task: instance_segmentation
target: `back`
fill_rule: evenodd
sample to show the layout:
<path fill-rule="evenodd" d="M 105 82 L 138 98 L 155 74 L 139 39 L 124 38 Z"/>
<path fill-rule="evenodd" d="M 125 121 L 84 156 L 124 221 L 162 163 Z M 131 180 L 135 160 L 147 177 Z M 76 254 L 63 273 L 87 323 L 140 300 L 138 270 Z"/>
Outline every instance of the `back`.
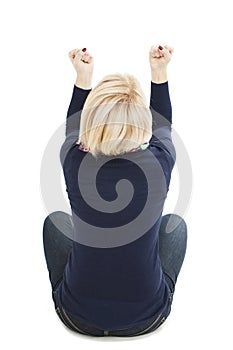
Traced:
<path fill-rule="evenodd" d="M 63 168 L 71 207 L 74 226 L 74 238 L 73 247 L 60 291 L 60 295 L 63 306 L 70 315 L 98 328 L 117 329 L 134 325 L 139 325 L 160 313 L 166 305 L 168 294 L 161 268 L 158 252 L 158 232 L 162 212 L 170 179 L 169 166 L 164 173 L 164 161 L 170 160 L 167 154 L 151 142 L 148 149 L 113 157 L 101 156 L 97 161 L 89 154 L 78 149 L 78 145 L 74 145 L 67 155 Z"/>
<path fill-rule="evenodd" d="M 175 152 L 171 137 L 171 110 L 167 83 L 159 84 L 151 83 L 152 90 L 151 101 L 153 121 L 155 126 L 155 118 L 162 112 L 164 117 L 161 121 L 151 138 L 147 149 L 115 156 L 106 156 L 102 155 L 96 160 L 91 154 L 80 149 L 76 142 L 78 133 L 77 125 L 67 123 L 68 133 L 60 154 L 66 185 L 66 189 L 71 206 L 74 229 L 73 246 L 59 291 L 60 300 L 63 307 L 69 315 L 96 328 L 112 330 L 136 326 L 152 320 L 163 311 L 166 306 L 169 294 L 162 270 L 158 253 L 158 232 L 160 225 L 163 208 L 169 186 L 172 169 L 175 161 Z M 68 113 L 68 117 L 81 109 L 88 92 L 74 86 L 73 95 Z M 77 113 L 75 121 L 79 125 Z"/>

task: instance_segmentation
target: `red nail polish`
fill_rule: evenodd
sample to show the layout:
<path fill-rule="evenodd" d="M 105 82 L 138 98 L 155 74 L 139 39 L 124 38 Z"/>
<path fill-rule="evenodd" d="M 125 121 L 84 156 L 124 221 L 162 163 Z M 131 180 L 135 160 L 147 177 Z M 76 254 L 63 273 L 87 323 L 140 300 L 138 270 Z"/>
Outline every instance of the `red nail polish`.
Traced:
<path fill-rule="evenodd" d="M 161 50 L 163 50 L 163 47 L 161 46 L 157 47 Z"/>
<path fill-rule="evenodd" d="M 83 52 L 87 52 L 85 51 L 88 49 L 84 48 L 82 50 Z"/>

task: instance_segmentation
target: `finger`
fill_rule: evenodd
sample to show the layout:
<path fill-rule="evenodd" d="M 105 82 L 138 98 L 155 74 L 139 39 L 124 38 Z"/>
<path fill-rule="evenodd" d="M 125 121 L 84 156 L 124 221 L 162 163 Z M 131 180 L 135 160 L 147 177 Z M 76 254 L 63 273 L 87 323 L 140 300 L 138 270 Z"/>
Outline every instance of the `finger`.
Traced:
<path fill-rule="evenodd" d="M 88 51 L 83 52 L 82 50 L 83 55 L 82 58 L 82 59 L 86 61 L 88 61 L 92 58 L 93 58 L 90 52 Z"/>
<path fill-rule="evenodd" d="M 74 50 L 70 51 L 68 55 L 70 56 L 68 57 L 72 60 L 70 61 L 74 60 L 76 54 Z"/>
<path fill-rule="evenodd" d="M 160 57 L 161 56 L 159 51 L 158 48 L 159 47 L 152 46 L 150 50 L 150 56 L 153 58 Z"/>
<path fill-rule="evenodd" d="M 82 58 L 82 61 L 86 62 L 84 63 L 89 63 L 89 64 L 93 62 L 93 57 L 90 55 L 86 55 L 86 56 Z"/>
<path fill-rule="evenodd" d="M 74 49 L 70 51 L 69 50 L 69 55 L 75 54 L 79 49 Z"/>
<path fill-rule="evenodd" d="M 164 45 L 164 46 L 169 52 L 171 55 L 174 51 L 174 48 L 173 47 L 168 45 Z"/>
<path fill-rule="evenodd" d="M 75 57 L 75 60 L 83 60 L 84 56 L 85 58 L 86 53 L 85 53 L 80 49 L 81 50 L 77 50 Z"/>
<path fill-rule="evenodd" d="M 69 53 L 69 57 L 72 59 L 74 59 L 76 55 L 80 52 L 81 52 L 81 49 L 76 48 L 76 49 L 70 51 Z"/>
<path fill-rule="evenodd" d="M 93 63 L 94 59 L 93 56 L 90 55 L 88 59 L 88 63 L 90 64 Z"/>
<path fill-rule="evenodd" d="M 161 54 L 166 60 L 170 55 L 170 54 L 168 50 L 168 48 L 167 50 L 164 46 L 163 49 L 161 50 Z"/>
<path fill-rule="evenodd" d="M 160 49 L 159 47 L 158 49 L 161 54 L 161 56 L 162 56 L 167 59 L 169 58 L 171 54 L 169 50 L 171 48 L 166 45 L 162 45 L 164 46 L 159 46 L 163 48 Z"/>
<path fill-rule="evenodd" d="M 88 61 L 90 58 L 90 54 L 86 52 L 85 52 L 84 56 L 83 54 L 82 60 Z"/>
<path fill-rule="evenodd" d="M 150 53 L 153 54 L 157 52 L 157 48 L 155 46 L 151 46 Z"/>

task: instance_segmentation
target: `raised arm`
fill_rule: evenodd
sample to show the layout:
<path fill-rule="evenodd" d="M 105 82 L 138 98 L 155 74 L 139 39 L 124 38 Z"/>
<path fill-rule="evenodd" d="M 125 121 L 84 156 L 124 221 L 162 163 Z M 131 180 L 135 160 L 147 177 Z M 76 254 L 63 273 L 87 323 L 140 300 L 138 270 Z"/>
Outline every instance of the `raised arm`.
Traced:
<path fill-rule="evenodd" d="M 85 49 L 76 49 L 69 52 L 69 56 L 72 63 L 75 69 L 77 74 L 75 83 L 73 87 L 73 91 L 67 114 L 66 123 L 65 135 L 66 137 L 60 151 L 60 159 L 63 166 L 65 159 L 67 154 L 71 147 L 75 144 L 77 140 L 79 135 L 80 123 L 80 119 L 82 110 L 87 97 L 91 90 L 92 79 L 94 63 L 93 58 Z"/>
<path fill-rule="evenodd" d="M 66 136 L 69 134 L 79 130 L 81 112 L 86 99 L 91 90 L 93 70 L 94 66 L 94 62 L 93 58 L 89 52 L 88 53 L 85 48 L 83 49 L 75 49 L 69 52 L 69 57 L 75 69 L 77 75 L 75 83 L 73 88 L 73 92 L 70 104 L 68 110 L 67 115 L 66 132 Z"/>
<path fill-rule="evenodd" d="M 157 142 L 157 146 L 159 144 L 171 154 L 175 159 L 175 151 L 174 146 L 172 142 L 171 135 L 172 113 L 172 109 L 169 91 L 167 73 L 167 65 L 170 61 L 174 49 L 166 45 L 163 47 L 159 46 L 155 47 L 152 47 L 149 53 L 149 57 L 151 69 L 151 85 L 150 108 L 151 112 L 153 121 L 152 126 L 152 141 Z"/>
<path fill-rule="evenodd" d="M 170 98 L 168 85 L 167 70 L 167 66 L 171 59 L 172 54 L 174 49 L 165 45 L 164 47 L 159 46 L 155 47 L 153 45 L 149 53 L 149 57 L 151 69 L 151 85 L 150 108 L 152 113 L 153 119 L 153 123 L 152 128 L 153 132 L 160 127 L 165 126 L 171 126 L 172 120 L 172 108 Z"/>

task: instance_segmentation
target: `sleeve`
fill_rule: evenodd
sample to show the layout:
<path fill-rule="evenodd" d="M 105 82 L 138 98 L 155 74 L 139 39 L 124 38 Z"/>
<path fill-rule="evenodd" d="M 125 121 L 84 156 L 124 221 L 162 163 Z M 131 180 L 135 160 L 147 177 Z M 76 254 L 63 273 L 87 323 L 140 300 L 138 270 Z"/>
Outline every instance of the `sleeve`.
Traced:
<path fill-rule="evenodd" d="M 81 113 L 86 99 L 91 90 L 92 89 L 83 89 L 74 85 L 73 90 L 72 96 L 68 110 L 67 114 L 66 125 L 66 137 L 71 133 L 80 131 L 79 130 Z"/>
<path fill-rule="evenodd" d="M 174 145 L 171 136 L 172 127 L 171 129 L 172 121 L 172 109 L 169 91 L 168 82 L 160 83 L 155 83 L 151 81 L 150 109 L 152 114 L 152 137 L 149 143 L 153 146 L 161 148 L 166 152 L 167 152 L 172 159 L 174 165 L 176 157 L 176 153 Z"/>
<path fill-rule="evenodd" d="M 80 119 L 82 110 L 87 97 L 92 89 L 83 89 L 74 85 L 71 99 L 67 113 L 65 132 L 65 140 L 61 147 L 60 154 L 60 159 L 62 166 L 63 166 L 66 156 L 71 147 L 76 143 L 79 135 L 80 123 Z"/>

